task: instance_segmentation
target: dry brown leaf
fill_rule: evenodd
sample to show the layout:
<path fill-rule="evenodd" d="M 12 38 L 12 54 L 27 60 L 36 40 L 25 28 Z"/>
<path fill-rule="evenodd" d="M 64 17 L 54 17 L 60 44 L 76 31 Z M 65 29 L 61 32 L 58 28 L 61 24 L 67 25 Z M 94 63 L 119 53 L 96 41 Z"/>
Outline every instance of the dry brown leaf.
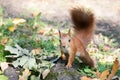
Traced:
<path fill-rule="evenodd" d="M 45 32 L 45 30 L 41 30 L 37 32 L 38 34 L 43 35 Z"/>
<path fill-rule="evenodd" d="M 100 79 L 102 80 L 106 80 L 109 74 L 110 74 L 109 70 L 106 70 L 102 72 L 100 76 Z"/>
<path fill-rule="evenodd" d="M 112 49 L 108 46 L 106 45 L 104 46 L 104 50 L 108 51 L 108 50 Z"/>
<path fill-rule="evenodd" d="M 39 15 L 41 13 L 39 12 L 35 12 L 31 14 L 35 17 Z"/>
<path fill-rule="evenodd" d="M 114 77 L 119 67 L 119 62 L 116 58 L 115 60 L 112 68 L 111 74 L 109 75 L 107 80 L 111 80 L 112 78 L 113 77 Z"/>
<path fill-rule="evenodd" d="M 37 32 L 39 35 L 44 35 L 49 33 L 52 29 L 49 27 L 42 29 Z"/>
<path fill-rule="evenodd" d="M 101 72 L 100 74 L 99 70 L 97 70 L 96 73 L 97 78 L 100 78 Z"/>
<path fill-rule="evenodd" d="M 34 49 L 31 51 L 33 54 L 33 55 L 40 54 L 41 50 L 41 48 L 38 48 Z"/>
<path fill-rule="evenodd" d="M 4 38 L 1 40 L 1 44 L 4 45 L 8 42 L 8 38 L 4 37 L 6 38 Z"/>
<path fill-rule="evenodd" d="M 83 78 L 82 76 L 80 80 L 91 80 L 93 79 L 86 77 L 88 76 L 83 76 Z"/>
<path fill-rule="evenodd" d="M 28 78 L 31 73 L 29 70 L 29 69 L 26 68 L 23 72 L 23 74 L 21 75 L 19 75 L 19 80 L 28 80 Z"/>
<path fill-rule="evenodd" d="M 91 79 L 94 80 L 99 80 L 101 79 L 93 78 L 95 79 Z"/>

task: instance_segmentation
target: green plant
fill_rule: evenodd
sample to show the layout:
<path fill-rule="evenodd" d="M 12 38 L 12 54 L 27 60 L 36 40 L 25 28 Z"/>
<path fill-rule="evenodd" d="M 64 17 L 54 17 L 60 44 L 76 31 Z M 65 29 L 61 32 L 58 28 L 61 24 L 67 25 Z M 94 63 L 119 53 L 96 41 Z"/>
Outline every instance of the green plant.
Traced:
<path fill-rule="evenodd" d="M 0 44 L 0 62 L 3 61 L 1 62 L 6 61 L 5 54 L 4 56 L 4 52 L 3 49 L 4 51 L 4 46 Z"/>
<path fill-rule="evenodd" d="M 8 80 L 8 79 L 1 70 L 0 73 L 0 79 L 3 80 Z"/>
<path fill-rule="evenodd" d="M 13 62 L 14 67 L 19 67 L 20 66 L 24 68 L 30 68 L 28 69 L 36 68 L 36 65 L 38 64 L 36 64 L 34 56 L 27 50 L 25 49 L 23 49 L 18 45 L 17 44 L 13 47 L 9 46 L 5 46 L 5 50 L 8 51 L 10 51 L 11 55 L 8 55 L 5 57 L 10 58 L 17 58 L 17 60 Z M 32 61 L 32 65 L 31 63 Z"/>
<path fill-rule="evenodd" d="M 35 71 L 39 72 L 39 75 L 37 76 L 41 75 L 42 72 L 47 69 L 51 68 L 53 65 L 54 64 L 50 62 L 45 60 L 46 59 L 50 56 L 46 54 L 45 54 L 41 52 L 40 52 L 36 54 L 31 51 L 30 51 L 26 49 L 21 48 L 20 46 L 16 44 L 16 45 L 12 47 L 13 46 L 5 46 L 5 50 L 10 52 L 10 55 L 7 55 L 6 58 L 10 58 L 8 59 L 13 58 L 14 58 L 13 62 L 12 63 L 15 68 L 25 68 L 23 69 L 27 68 L 30 69 L 30 70 L 35 72 Z"/>
<path fill-rule="evenodd" d="M 96 77 L 96 74 L 95 74 L 93 69 L 91 69 L 87 66 L 84 66 L 86 67 L 81 69 L 79 68 L 78 70 L 82 75 L 94 78 Z"/>

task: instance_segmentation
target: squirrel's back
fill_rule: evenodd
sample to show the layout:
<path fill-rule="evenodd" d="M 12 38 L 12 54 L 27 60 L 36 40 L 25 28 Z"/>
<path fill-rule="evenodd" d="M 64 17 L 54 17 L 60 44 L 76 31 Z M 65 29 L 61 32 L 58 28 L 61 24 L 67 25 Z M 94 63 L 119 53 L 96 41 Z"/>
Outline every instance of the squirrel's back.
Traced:
<path fill-rule="evenodd" d="M 72 8 L 70 13 L 72 21 L 74 25 L 74 28 L 78 30 L 81 29 L 85 29 L 90 27 L 93 26 L 94 22 L 94 15 L 90 9 L 82 7 L 74 7 L 76 8 Z"/>

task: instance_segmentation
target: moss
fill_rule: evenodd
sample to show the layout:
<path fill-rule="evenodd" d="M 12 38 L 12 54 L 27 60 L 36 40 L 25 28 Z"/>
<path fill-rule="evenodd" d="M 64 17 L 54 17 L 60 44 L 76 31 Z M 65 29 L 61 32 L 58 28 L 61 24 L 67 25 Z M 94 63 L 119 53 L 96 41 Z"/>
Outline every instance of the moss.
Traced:
<path fill-rule="evenodd" d="M 56 74 L 52 72 L 50 72 L 46 78 L 45 80 L 56 80 L 57 78 L 57 74 Z"/>

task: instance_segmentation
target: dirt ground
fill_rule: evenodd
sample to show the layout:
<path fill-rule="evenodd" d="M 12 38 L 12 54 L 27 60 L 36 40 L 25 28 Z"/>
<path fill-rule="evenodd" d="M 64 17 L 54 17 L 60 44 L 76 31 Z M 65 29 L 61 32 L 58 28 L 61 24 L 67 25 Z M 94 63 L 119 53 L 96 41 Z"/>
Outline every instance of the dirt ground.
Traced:
<path fill-rule="evenodd" d="M 4 7 L 5 17 L 24 17 L 26 18 L 31 17 L 32 13 L 41 12 L 44 17 L 42 17 L 43 21 L 51 21 L 60 22 L 58 21 L 66 22 L 66 21 L 70 22 L 69 9 L 74 6 L 77 5 L 81 5 L 87 7 L 88 7 L 94 12 L 96 19 L 96 32 L 97 34 L 102 33 L 102 34 L 111 38 L 115 38 L 118 43 L 120 43 L 120 0 L 0 0 L 0 6 Z"/>
<path fill-rule="evenodd" d="M 52 18 L 55 19 L 57 18 L 63 20 L 63 17 L 64 19 L 69 18 L 69 9 L 74 6 L 77 5 L 81 5 L 87 7 L 88 7 L 94 11 L 92 12 L 94 12 L 97 19 L 100 18 L 104 18 L 104 19 L 108 18 L 108 19 L 116 21 L 120 21 L 120 0 L 23 0 L 25 1 L 21 0 L 0 0 L 0 5 L 4 7 L 5 9 L 5 13 L 6 11 L 9 15 L 10 16 L 14 17 L 18 17 L 22 15 L 26 15 L 25 16 L 32 14 L 30 13 L 38 12 L 42 12 L 42 14 L 48 18 Z"/>

